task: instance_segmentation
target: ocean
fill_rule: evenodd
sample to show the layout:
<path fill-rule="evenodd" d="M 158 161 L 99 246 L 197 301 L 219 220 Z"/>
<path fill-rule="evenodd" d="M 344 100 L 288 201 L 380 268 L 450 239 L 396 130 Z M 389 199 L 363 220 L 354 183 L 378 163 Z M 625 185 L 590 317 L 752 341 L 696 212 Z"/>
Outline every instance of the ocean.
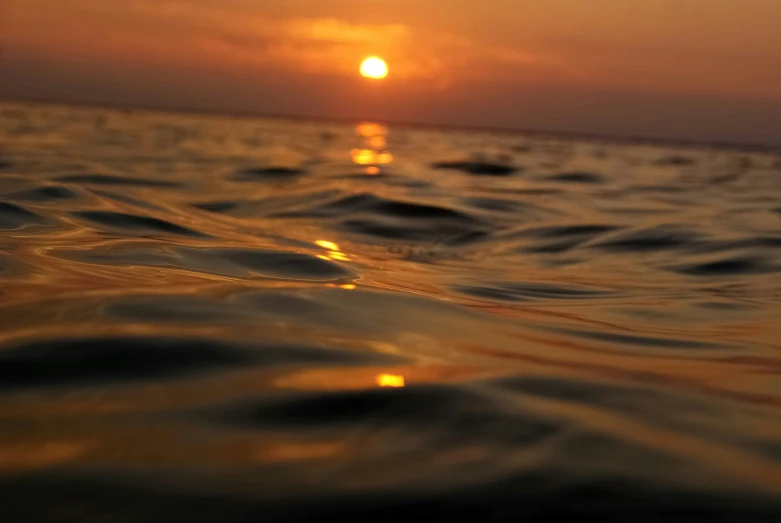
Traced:
<path fill-rule="evenodd" d="M 599 521 L 780 521 L 781 509 L 781 153 L 767 150 L 539 134 L 226 116 L 3 102 L 0 106 L 0 516 L 1 522 L 283 522 L 322 519 L 389 521 L 442 517 L 479 521 L 548 521 L 557 516 Z"/>

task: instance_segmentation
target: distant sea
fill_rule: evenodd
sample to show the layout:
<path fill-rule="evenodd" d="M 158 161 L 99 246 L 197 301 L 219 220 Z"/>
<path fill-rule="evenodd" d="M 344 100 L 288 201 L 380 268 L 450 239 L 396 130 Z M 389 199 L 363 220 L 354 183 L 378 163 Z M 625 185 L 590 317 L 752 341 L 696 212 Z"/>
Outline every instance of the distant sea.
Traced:
<path fill-rule="evenodd" d="M 476 521 L 552 521 L 555 516 L 586 521 L 781 521 L 781 153 L 750 148 L 678 145 L 519 133 L 236 117 L 3 102 L 0 113 L 0 522 L 165 522 L 416 521 L 425 518 Z"/>

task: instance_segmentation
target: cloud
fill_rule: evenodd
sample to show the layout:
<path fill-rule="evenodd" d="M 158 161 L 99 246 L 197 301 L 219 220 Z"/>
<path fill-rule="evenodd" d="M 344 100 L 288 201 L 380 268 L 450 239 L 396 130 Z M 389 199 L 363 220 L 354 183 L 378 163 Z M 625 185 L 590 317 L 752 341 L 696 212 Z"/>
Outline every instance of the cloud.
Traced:
<path fill-rule="evenodd" d="M 76 48 L 78 38 L 85 52 L 94 53 L 133 55 L 140 61 L 154 49 L 154 59 L 159 61 L 169 56 L 171 60 L 200 61 L 204 64 L 230 64 L 234 67 L 250 67 L 335 76 L 354 76 L 360 59 L 371 54 L 381 55 L 390 63 L 393 79 L 419 81 L 423 85 L 443 86 L 456 79 L 495 78 L 497 72 L 505 77 L 527 79 L 566 74 L 566 68 L 549 57 L 513 49 L 489 45 L 468 37 L 397 22 L 381 23 L 356 22 L 334 17 L 275 17 L 267 15 L 260 3 L 238 0 L 71 0 L 23 0 L 16 0 L 31 18 L 21 29 L 33 32 L 57 24 L 63 35 L 69 29 L 71 47 Z M 45 17 L 50 13 L 47 23 L 36 23 L 35 17 Z M 56 52 L 69 52 L 59 45 Z M 57 38 L 51 35 L 39 35 L 40 38 Z"/>

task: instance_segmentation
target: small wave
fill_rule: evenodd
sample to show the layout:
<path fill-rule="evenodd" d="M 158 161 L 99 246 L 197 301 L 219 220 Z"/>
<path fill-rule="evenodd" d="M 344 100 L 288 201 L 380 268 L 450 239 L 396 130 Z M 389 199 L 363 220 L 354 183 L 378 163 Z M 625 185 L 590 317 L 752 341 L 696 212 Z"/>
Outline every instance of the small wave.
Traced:
<path fill-rule="evenodd" d="M 471 286 L 454 286 L 454 290 L 463 293 L 480 298 L 486 298 L 504 301 L 524 301 L 546 299 L 559 300 L 598 299 L 615 294 L 609 291 L 603 291 L 581 287 L 535 283 L 496 283 L 491 285 Z"/>
<path fill-rule="evenodd" d="M 751 274 L 759 274 L 780 271 L 781 267 L 772 264 L 767 260 L 762 258 L 749 256 L 741 256 L 737 257 L 732 257 L 701 263 L 680 265 L 674 269 L 678 273 L 695 276 L 731 276 Z"/>
<path fill-rule="evenodd" d="M 432 168 L 446 170 L 455 170 L 478 176 L 509 176 L 519 171 L 518 167 L 495 163 L 482 162 L 460 161 L 452 162 L 440 162 L 432 164 Z"/>
<path fill-rule="evenodd" d="M 236 173 L 233 179 L 239 181 L 282 181 L 295 179 L 305 174 L 304 170 L 296 168 L 280 167 L 267 167 L 263 168 L 253 168 L 243 169 Z"/>
<path fill-rule="evenodd" d="M 70 200 L 78 198 L 78 194 L 74 191 L 65 187 L 59 186 L 45 186 L 43 187 L 30 189 L 17 192 L 6 196 L 9 200 L 24 201 L 34 203 L 39 203 L 56 202 L 64 200 Z"/>
<path fill-rule="evenodd" d="M 119 186 L 138 187 L 161 188 L 175 188 L 184 186 L 180 183 L 164 180 L 154 180 L 132 177 L 92 174 L 86 174 L 82 175 L 70 175 L 57 178 L 58 182 L 88 185 L 100 185 Z"/>
<path fill-rule="evenodd" d="M 591 184 L 600 184 L 605 182 L 605 178 L 602 176 L 595 173 L 581 172 L 571 172 L 569 173 L 562 173 L 545 178 L 546 181 L 550 181 L 564 183 Z"/>
<path fill-rule="evenodd" d="M 19 229 L 26 226 L 47 224 L 49 222 L 45 218 L 21 206 L 7 202 L 0 202 L 0 229 L 8 230 Z"/>
<path fill-rule="evenodd" d="M 693 248 L 700 243 L 704 236 L 694 231 L 682 227 L 672 226 L 660 226 L 654 228 L 630 231 L 596 243 L 592 246 L 599 249 L 616 252 L 641 252 L 670 250 L 682 248 Z"/>
<path fill-rule="evenodd" d="M 200 237 L 205 235 L 201 233 L 187 228 L 166 220 L 145 216 L 108 211 L 82 211 L 71 213 L 76 217 L 83 219 L 102 228 L 121 230 L 127 232 L 146 234 L 152 233 L 183 236 Z"/>

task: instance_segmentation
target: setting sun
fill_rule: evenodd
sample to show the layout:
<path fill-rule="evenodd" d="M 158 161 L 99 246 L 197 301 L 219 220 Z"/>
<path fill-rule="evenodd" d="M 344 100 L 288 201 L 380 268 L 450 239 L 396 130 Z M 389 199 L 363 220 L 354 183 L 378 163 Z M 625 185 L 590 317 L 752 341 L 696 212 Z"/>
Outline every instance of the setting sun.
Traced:
<path fill-rule="evenodd" d="M 379 79 L 384 79 L 388 74 L 388 67 L 385 61 L 378 57 L 367 57 L 362 63 L 360 69 L 360 73 L 364 78 Z"/>

